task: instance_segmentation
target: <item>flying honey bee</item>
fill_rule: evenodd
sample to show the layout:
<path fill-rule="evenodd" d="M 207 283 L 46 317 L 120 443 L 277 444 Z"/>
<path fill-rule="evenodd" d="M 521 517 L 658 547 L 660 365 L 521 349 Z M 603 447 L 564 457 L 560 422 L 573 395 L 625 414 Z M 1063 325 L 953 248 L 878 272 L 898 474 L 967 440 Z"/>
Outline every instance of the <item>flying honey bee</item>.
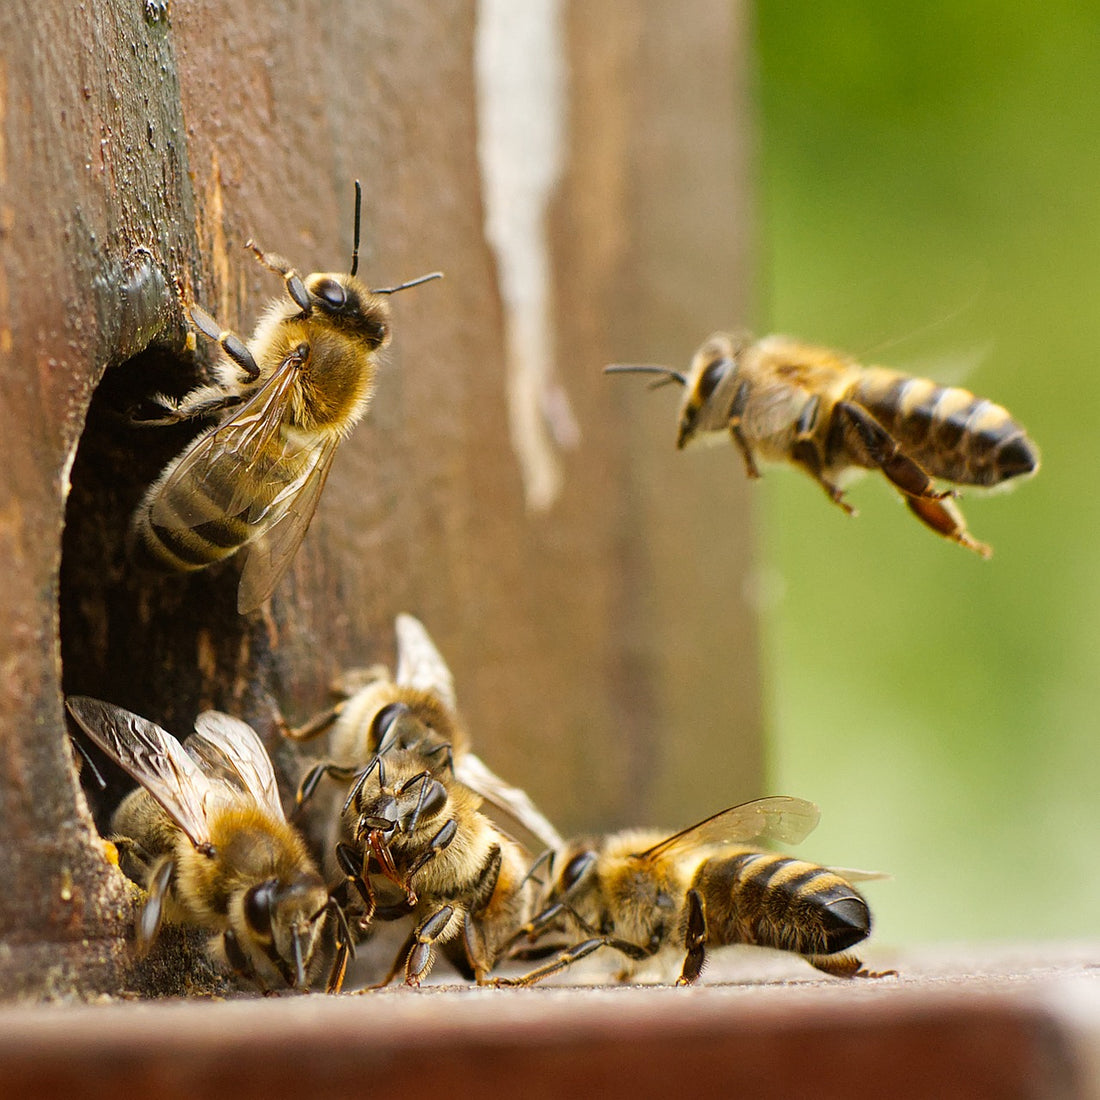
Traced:
<path fill-rule="evenodd" d="M 430 772 L 444 771 L 523 826 L 547 848 L 556 848 L 563 842 L 559 833 L 523 790 L 511 785 L 492 772 L 470 748 L 468 733 L 458 714 L 453 675 L 422 623 L 410 614 L 396 616 L 397 662 L 396 675 L 383 666 L 346 672 L 336 687 L 344 698 L 297 729 L 284 731 L 293 741 L 308 741 L 330 730 L 326 760 L 308 771 L 299 790 L 299 801 L 310 798 L 323 775 L 347 781 L 359 774 L 381 751 L 384 739 L 381 730 L 389 731 L 387 748 L 414 749 Z M 398 709 L 412 718 L 396 723 L 391 720 Z"/>
<path fill-rule="evenodd" d="M 1037 472 L 1039 452 L 1022 427 L 1001 407 L 960 388 L 948 387 L 879 367 L 864 367 L 838 352 L 775 335 L 754 341 L 748 335 L 716 333 L 696 351 L 688 373 L 655 366 L 610 366 L 608 372 L 658 373 L 661 383 L 676 382 L 686 390 L 679 412 L 677 447 L 682 448 L 697 435 L 726 431 L 740 449 L 750 478 L 760 477 L 757 462 L 787 462 L 803 469 L 822 486 L 831 500 L 851 515 L 856 513 L 844 498 L 844 486 L 859 469 L 880 470 L 899 492 L 914 515 L 933 531 L 988 558 L 992 548 L 971 537 L 951 491 L 936 488 L 934 478 L 958 485 L 990 488 Z"/>
<path fill-rule="evenodd" d="M 121 708 L 86 696 L 70 696 L 65 705 L 89 737 L 140 784 L 120 805 L 112 818 L 113 839 L 123 857 L 122 867 L 145 885 L 149 897 L 136 921 L 137 950 L 143 954 L 155 941 L 162 919 L 210 931 L 210 956 L 264 988 L 273 975 L 290 987 L 305 988 L 325 915 L 334 905 L 300 834 L 286 822 L 269 756 L 256 733 L 245 723 L 220 712 L 206 711 L 195 720 L 196 731 L 182 744 L 156 724 Z"/>
<path fill-rule="evenodd" d="M 671 836 L 635 830 L 568 844 L 553 857 L 555 866 L 542 908 L 515 939 L 535 942 L 549 931 L 575 928 L 587 937 L 524 976 L 494 979 L 500 985 L 529 985 L 563 969 L 606 946 L 625 956 L 622 978 L 629 977 L 637 965 L 662 953 L 682 953 L 683 960 L 677 984 L 694 983 L 703 969 L 706 948 L 740 944 L 759 945 L 797 953 L 822 972 L 839 977 L 872 976 L 847 949 L 868 937 L 872 925 L 869 907 L 848 879 L 884 877 L 871 872 L 839 871 L 763 849 L 749 842 L 771 839 L 797 844 L 817 825 L 818 806 L 800 799 L 777 795 L 731 807 Z"/>
<path fill-rule="evenodd" d="M 361 191 L 356 181 L 355 238 L 350 274 L 314 273 L 302 278 L 285 260 L 247 243 L 261 264 L 284 278 L 288 298 L 272 301 L 247 344 L 232 332 L 222 331 L 212 317 L 196 305 L 189 310 L 196 329 L 220 345 L 224 353 L 214 368 L 215 382 L 197 388 L 178 401 L 157 397 L 158 414 L 141 418 L 148 424 L 168 424 L 203 416 L 215 422 L 169 464 L 147 492 L 132 518 L 133 545 L 151 564 L 174 572 L 199 570 L 242 550 L 246 551 L 238 595 L 238 609 L 244 614 L 264 603 L 288 568 L 313 516 L 337 446 L 364 414 L 371 396 L 377 355 L 391 340 L 389 295 L 441 276 L 438 272 L 390 288 L 370 290 L 357 278 Z"/>
<path fill-rule="evenodd" d="M 420 748 L 401 745 L 432 745 L 431 736 L 414 736 L 418 720 L 406 710 L 391 707 L 381 729 L 382 749 L 352 784 L 342 815 L 346 840 L 337 844 L 337 860 L 362 904 L 361 922 L 411 916 L 413 926 L 380 986 L 387 984 L 403 969 L 405 984 L 417 987 L 429 973 L 439 948 L 463 975 L 484 983 L 522 925 L 535 914 L 539 886 L 530 873 L 533 860 L 525 849 L 480 811 L 481 797 L 455 778 L 447 756 L 422 755 Z M 387 879 L 400 890 L 395 901 L 380 905 L 373 882 L 376 877 Z M 343 964 L 338 955 L 329 989 L 338 989 L 343 977 Z"/>

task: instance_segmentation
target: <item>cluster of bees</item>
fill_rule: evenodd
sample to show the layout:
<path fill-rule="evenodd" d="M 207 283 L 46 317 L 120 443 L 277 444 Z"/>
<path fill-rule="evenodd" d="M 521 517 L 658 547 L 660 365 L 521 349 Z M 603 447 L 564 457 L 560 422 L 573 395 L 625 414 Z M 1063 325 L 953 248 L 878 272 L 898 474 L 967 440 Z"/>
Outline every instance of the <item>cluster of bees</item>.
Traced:
<path fill-rule="evenodd" d="M 205 711 L 182 743 L 159 725 L 106 701 L 71 695 L 66 704 L 79 729 L 139 783 L 113 813 L 112 836 L 122 869 L 147 891 L 136 926 L 137 950 L 148 951 L 165 920 L 207 931 L 215 962 L 261 989 L 309 988 L 328 959 L 326 989 L 340 992 L 358 946 L 384 926 L 404 920 L 408 934 L 379 983 L 421 984 L 441 951 L 460 974 L 481 984 L 530 985 L 598 952 L 616 959 L 622 980 L 653 958 L 674 960 L 680 985 L 696 981 L 711 947 L 752 943 L 795 953 L 837 978 L 869 975 L 849 949 L 870 935 L 871 913 L 854 883 L 875 873 L 829 868 L 768 850 L 769 842 L 798 843 L 816 826 L 819 809 L 806 800 L 778 795 L 731 807 L 674 834 L 638 830 L 566 841 L 524 792 L 494 774 L 473 751 L 458 713 L 452 675 L 421 622 L 403 614 L 397 618 L 397 666 L 346 675 L 339 703 L 285 736 L 296 742 L 325 738 L 320 756 L 301 778 L 288 821 L 272 761 L 254 729 L 226 713 Z M 177 401 L 157 397 L 151 424 L 204 418 L 210 425 L 170 463 L 144 497 L 131 524 L 135 558 L 176 571 L 203 569 L 233 554 L 243 559 L 238 610 L 252 612 L 272 594 L 306 532 L 339 442 L 367 410 L 377 354 L 390 340 L 389 294 L 439 276 L 373 291 L 358 280 L 359 184 L 351 273 L 299 275 L 284 259 L 249 247 L 284 282 L 287 296 L 272 303 L 247 343 L 193 306 L 194 326 L 223 349 L 210 381 Z M 741 450 L 749 477 L 759 477 L 757 462 L 788 462 L 806 471 L 849 513 L 842 487 L 851 472 L 879 469 L 931 530 L 987 557 L 991 550 L 971 536 L 950 490 L 936 483 L 991 487 L 1036 471 L 1038 451 L 1005 409 L 962 390 L 859 364 L 836 353 L 773 335 L 762 340 L 718 333 L 700 347 L 687 373 L 657 366 L 613 366 L 608 371 L 646 372 L 684 388 L 676 443 L 721 432 Z M 501 820 L 517 824 L 534 842 L 522 843 Z"/>

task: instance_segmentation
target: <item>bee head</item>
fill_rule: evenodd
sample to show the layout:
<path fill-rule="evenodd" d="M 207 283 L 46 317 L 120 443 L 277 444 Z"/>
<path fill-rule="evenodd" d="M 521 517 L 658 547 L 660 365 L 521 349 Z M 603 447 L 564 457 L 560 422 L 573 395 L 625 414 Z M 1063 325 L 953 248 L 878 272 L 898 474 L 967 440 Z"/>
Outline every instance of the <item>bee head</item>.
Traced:
<path fill-rule="evenodd" d="M 725 382 L 722 393 L 726 394 L 737 373 L 739 346 L 726 334 L 716 334 L 707 340 L 695 354 L 685 380 L 685 395 L 680 410 L 678 424 L 677 447 L 682 450 L 699 431 L 725 430 L 728 426 L 731 402 L 720 400 L 716 403 L 711 400 L 721 384 Z"/>
<path fill-rule="evenodd" d="M 308 967 L 315 950 L 320 931 L 321 919 L 328 906 L 328 895 L 322 880 L 315 871 L 300 871 L 288 879 L 272 877 L 251 888 L 244 894 L 241 911 L 249 943 L 273 965 L 288 986 L 300 989 L 306 987 Z"/>

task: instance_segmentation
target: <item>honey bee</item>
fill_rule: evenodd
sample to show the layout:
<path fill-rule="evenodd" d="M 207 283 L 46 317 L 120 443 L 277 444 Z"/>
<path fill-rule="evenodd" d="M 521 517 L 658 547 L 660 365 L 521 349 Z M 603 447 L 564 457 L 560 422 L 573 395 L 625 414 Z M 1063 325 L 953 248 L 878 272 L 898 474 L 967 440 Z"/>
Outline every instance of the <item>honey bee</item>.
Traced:
<path fill-rule="evenodd" d="M 951 490 L 937 490 L 933 478 L 960 485 L 990 488 L 1037 472 L 1039 452 L 1022 427 L 1002 407 L 959 388 L 942 386 L 880 367 L 864 367 L 840 353 L 774 334 L 754 342 L 748 335 L 716 333 L 696 351 L 688 373 L 656 366 L 610 366 L 606 371 L 660 374 L 658 385 L 674 381 L 686 390 L 679 412 L 677 447 L 682 448 L 697 435 L 727 431 L 741 451 L 749 478 L 760 477 L 757 462 L 787 462 L 805 470 L 846 513 L 856 514 L 844 497 L 843 486 L 859 469 L 882 470 L 917 518 L 935 532 L 987 558 L 993 550 L 971 536 Z"/>
<path fill-rule="evenodd" d="M 149 896 L 136 922 L 138 952 L 145 953 L 156 939 L 162 919 L 211 931 L 210 956 L 264 988 L 273 975 L 290 987 L 305 988 L 325 913 L 334 908 L 324 882 L 297 831 L 286 822 L 269 756 L 256 733 L 245 722 L 211 710 L 197 716 L 194 733 L 182 744 L 157 725 L 120 707 L 85 696 L 70 696 L 65 703 L 70 713 L 93 741 L 140 784 L 119 806 L 112 819 L 113 840 L 123 857 L 123 868 L 144 884 Z"/>
<path fill-rule="evenodd" d="M 818 806 L 797 798 L 775 796 L 731 807 L 671 836 L 647 831 L 631 831 L 570 843 L 557 853 L 543 907 L 515 939 L 534 942 L 552 931 L 575 927 L 588 937 L 522 977 L 494 979 L 500 985 L 529 985 L 561 970 L 601 948 L 610 947 L 626 957 L 622 977 L 629 977 L 639 963 L 665 952 L 684 954 L 677 984 L 693 984 L 703 969 L 706 948 L 746 943 L 796 952 L 819 970 L 838 977 L 877 976 L 864 970 L 859 959 L 843 952 L 870 935 L 870 908 L 848 879 L 884 877 L 870 872 L 842 872 L 754 846 L 751 842 L 768 839 L 797 844 L 817 825 Z"/>
<path fill-rule="evenodd" d="M 481 797 L 455 778 L 447 755 L 425 757 L 415 745 L 433 744 L 432 734 L 422 729 L 419 739 L 414 731 L 419 722 L 410 712 L 397 708 L 389 710 L 380 730 L 383 747 L 352 785 L 342 816 L 346 840 L 337 844 L 337 860 L 363 906 L 361 922 L 411 916 L 413 926 L 381 984 L 386 985 L 403 969 L 405 984 L 417 987 L 431 970 L 437 950 L 441 948 L 461 974 L 482 984 L 511 944 L 516 930 L 534 915 L 539 892 L 528 852 L 480 811 Z M 374 877 L 386 878 L 400 889 L 396 902 L 379 904 Z M 338 957 L 329 990 L 338 989 L 344 972 Z"/>
<path fill-rule="evenodd" d="M 244 549 L 245 555 L 238 595 L 238 610 L 246 614 L 266 601 L 289 566 L 314 514 L 337 446 L 364 414 L 371 396 L 377 355 L 390 341 L 390 294 L 441 276 L 438 272 L 389 288 L 370 290 L 357 278 L 361 191 L 356 181 L 355 238 L 350 274 L 314 273 L 302 278 L 286 261 L 247 242 L 259 262 L 283 278 L 289 298 L 272 301 L 248 342 L 220 328 L 212 317 L 196 305 L 189 312 L 197 330 L 219 344 L 224 353 L 214 368 L 215 382 L 197 388 L 178 401 L 154 397 L 158 412 L 141 418 L 145 424 L 168 424 L 195 418 L 211 418 L 215 422 L 166 467 L 137 508 L 132 523 L 132 542 L 137 552 L 152 565 L 175 572 L 202 569 Z"/>
<path fill-rule="evenodd" d="M 533 914 L 538 889 L 530 876 L 531 858 L 526 849 L 481 811 L 482 798 L 517 821 L 543 844 L 556 848 L 563 838 L 523 791 L 498 778 L 470 749 L 468 734 L 458 715 L 453 676 L 421 622 L 404 613 L 395 622 L 398 655 L 396 675 L 381 666 L 346 673 L 341 682 L 346 698 L 286 735 L 299 742 L 330 730 L 329 757 L 310 768 L 298 789 L 299 807 L 312 798 L 325 775 L 351 786 L 339 811 L 331 801 L 321 815 L 328 829 L 324 846 L 345 878 L 349 903 L 359 896 L 358 924 L 413 916 L 414 926 L 383 985 L 403 967 L 407 984 L 418 985 L 431 968 L 439 946 L 463 975 L 483 982 L 508 945 L 515 929 Z M 347 945 L 338 940 L 338 953 L 328 987 L 336 990 L 342 985 Z M 397 895 L 378 900 L 385 879 L 397 887 Z"/>
<path fill-rule="evenodd" d="M 511 817 L 548 848 L 560 847 L 563 838 L 523 790 L 511 785 L 492 772 L 470 748 L 468 733 L 458 714 L 453 675 L 422 623 L 409 613 L 396 616 L 397 667 L 395 676 L 384 666 L 346 672 L 337 686 L 344 698 L 297 729 L 283 731 L 292 740 L 306 742 L 330 730 L 327 760 L 311 768 L 299 788 L 299 803 L 311 797 L 323 775 L 346 781 L 356 777 L 382 750 L 384 741 L 388 749 L 412 749 L 422 759 L 424 768 L 432 773 L 443 771 Z M 409 716 L 404 721 L 392 721 L 396 713 Z"/>

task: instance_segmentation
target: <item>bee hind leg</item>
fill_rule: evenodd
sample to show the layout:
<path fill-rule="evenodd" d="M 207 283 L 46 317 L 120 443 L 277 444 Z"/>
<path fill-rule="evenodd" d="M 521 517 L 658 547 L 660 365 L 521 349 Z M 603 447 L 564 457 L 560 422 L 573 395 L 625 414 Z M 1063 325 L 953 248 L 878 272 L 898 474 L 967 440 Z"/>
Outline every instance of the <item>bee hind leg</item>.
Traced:
<path fill-rule="evenodd" d="M 872 469 L 877 468 L 906 496 L 932 500 L 941 500 L 954 495 L 954 490 L 937 490 L 932 479 L 919 464 L 903 452 L 898 442 L 873 416 L 860 406 L 851 402 L 841 401 L 836 404 L 834 411 L 837 426 L 865 466 Z"/>
<path fill-rule="evenodd" d="M 847 979 L 856 978 L 867 978 L 871 979 L 892 976 L 897 976 L 898 972 L 894 969 L 882 971 L 869 971 L 863 967 L 861 960 L 856 956 L 848 954 L 838 955 L 804 955 L 803 958 L 813 967 L 825 973 L 835 977 Z"/>
<path fill-rule="evenodd" d="M 686 953 L 681 972 L 675 984 L 679 986 L 693 984 L 701 974 L 705 961 L 705 947 L 707 939 L 707 928 L 702 898 L 698 890 L 692 889 L 687 893 L 687 908 L 685 932 L 685 941 Z"/>
<path fill-rule="evenodd" d="M 955 542 L 987 559 L 992 557 L 992 547 L 973 538 L 966 529 L 966 524 L 961 512 L 950 499 L 934 499 L 906 496 L 906 504 L 917 518 L 936 533 Z"/>

